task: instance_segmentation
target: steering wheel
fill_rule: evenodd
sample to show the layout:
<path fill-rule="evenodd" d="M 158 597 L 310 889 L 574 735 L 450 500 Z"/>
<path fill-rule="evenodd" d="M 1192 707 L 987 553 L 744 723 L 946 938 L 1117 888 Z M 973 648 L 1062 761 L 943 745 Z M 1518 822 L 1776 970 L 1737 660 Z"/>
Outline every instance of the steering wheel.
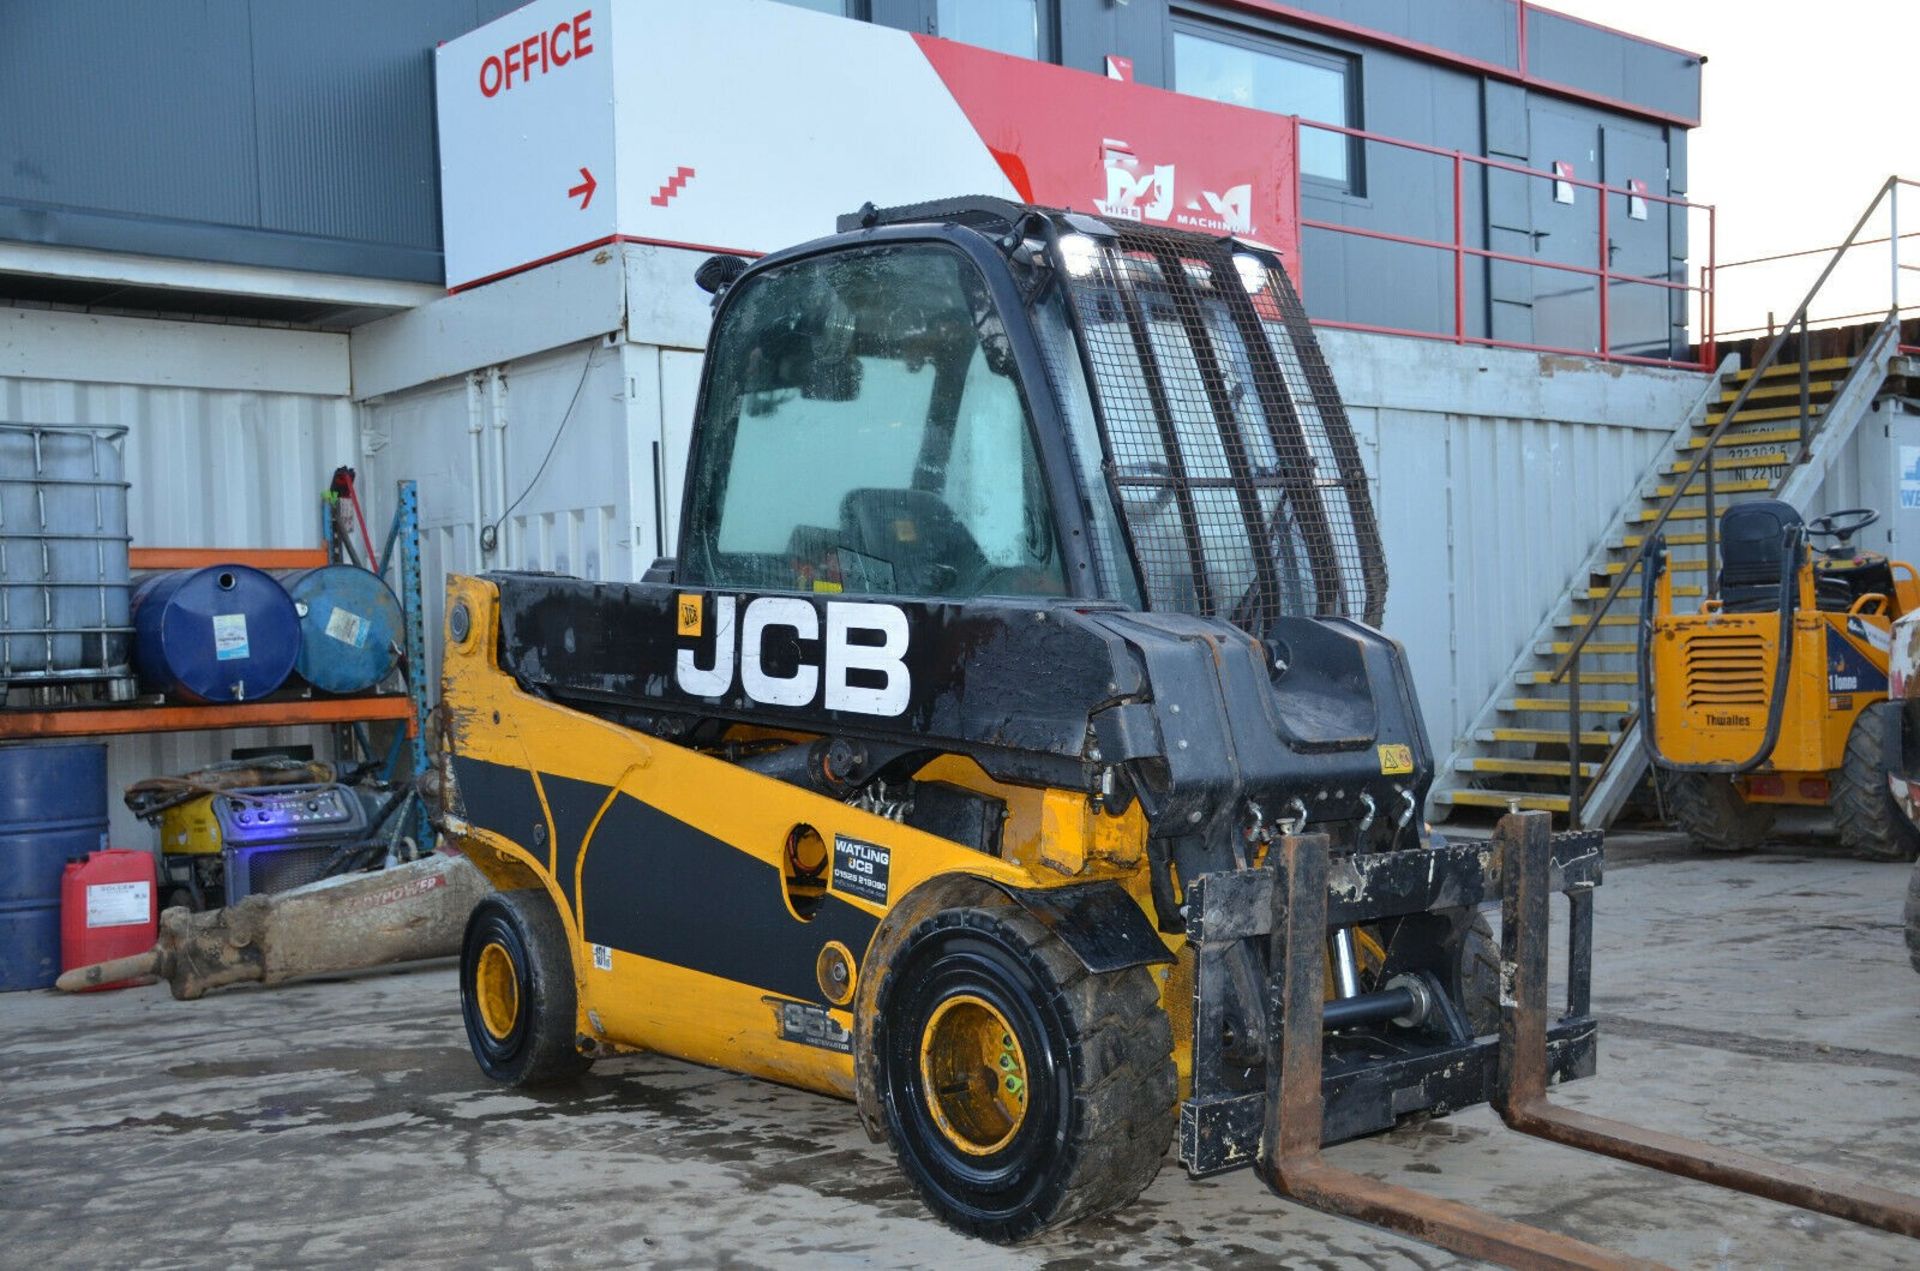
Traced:
<path fill-rule="evenodd" d="M 1878 521 L 1880 512 L 1869 508 L 1853 508 L 1833 512 L 1807 521 L 1805 528 L 1809 536 L 1835 538 L 1840 546 L 1846 546 L 1853 535 Z"/>

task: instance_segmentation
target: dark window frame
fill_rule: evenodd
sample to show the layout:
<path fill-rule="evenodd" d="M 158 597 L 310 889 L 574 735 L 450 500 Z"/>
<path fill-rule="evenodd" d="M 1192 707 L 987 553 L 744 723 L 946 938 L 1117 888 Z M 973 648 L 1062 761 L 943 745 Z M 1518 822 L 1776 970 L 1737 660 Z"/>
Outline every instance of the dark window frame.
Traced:
<path fill-rule="evenodd" d="M 1289 60 L 1302 65 L 1338 71 L 1343 76 L 1346 120 L 1336 121 L 1349 128 L 1364 129 L 1364 59 L 1360 52 L 1302 41 L 1278 29 L 1251 25 L 1230 19 L 1212 10 L 1170 6 L 1165 48 L 1167 86 L 1179 92 L 1176 36 L 1182 34 Z M 1298 174 L 1304 188 L 1312 185 L 1316 194 L 1344 195 L 1356 200 L 1366 199 L 1367 181 L 1364 141 L 1346 136 L 1347 176 L 1345 181 L 1311 173 L 1301 165 Z"/>
<path fill-rule="evenodd" d="M 1062 44 L 1061 33 L 1061 0 L 1034 0 L 1036 12 L 1037 50 L 1034 60 L 1043 64 L 1059 64 Z M 943 38 L 950 38 L 938 30 L 938 0 L 924 0 L 926 13 L 925 24 L 928 33 Z"/>

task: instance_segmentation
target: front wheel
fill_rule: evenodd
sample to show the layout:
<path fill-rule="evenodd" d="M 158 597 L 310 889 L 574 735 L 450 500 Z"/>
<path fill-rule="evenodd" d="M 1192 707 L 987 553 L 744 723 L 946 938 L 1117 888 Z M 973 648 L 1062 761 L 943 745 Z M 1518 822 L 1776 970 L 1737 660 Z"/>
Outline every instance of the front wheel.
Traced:
<path fill-rule="evenodd" d="M 532 889 L 491 894 L 476 906 L 466 928 L 460 967 L 462 1014 L 470 1046 L 482 1072 L 497 1082 L 518 1088 L 557 1084 L 578 1076 L 591 1065 L 575 1046 L 576 983 L 565 929 L 547 894 Z"/>
<path fill-rule="evenodd" d="M 999 1242 L 1019 1241 L 1044 1229 L 1113 1210 L 1132 1201 L 1156 1177 L 1176 1123 L 1176 1085 L 1170 1022 L 1159 1004 L 1155 979 L 1144 966 L 1094 975 L 1030 914 L 1010 907 L 944 909 L 919 925 L 886 966 L 873 1036 L 882 1120 L 892 1148 L 911 1184 L 935 1215 L 961 1232 Z"/>
<path fill-rule="evenodd" d="M 1920 853 L 1920 832 L 1893 797 L 1888 781 L 1892 759 L 1886 744 L 1889 715 L 1902 709 L 1899 703 L 1888 701 L 1875 703 L 1859 713 L 1850 731 L 1834 795 L 1834 811 L 1840 843 L 1852 854 L 1863 859 L 1885 861 L 1913 861 Z"/>

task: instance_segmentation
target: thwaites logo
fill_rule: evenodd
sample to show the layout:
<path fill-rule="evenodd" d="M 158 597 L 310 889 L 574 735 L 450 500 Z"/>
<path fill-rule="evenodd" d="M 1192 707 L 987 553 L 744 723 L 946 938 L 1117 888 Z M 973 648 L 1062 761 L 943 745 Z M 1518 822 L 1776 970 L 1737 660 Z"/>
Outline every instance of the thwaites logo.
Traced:
<path fill-rule="evenodd" d="M 1252 185 L 1234 185 L 1223 192 L 1201 189 L 1181 204 L 1175 164 L 1155 164 L 1148 170 L 1124 144 L 1108 140 L 1105 149 L 1106 197 L 1094 200 L 1096 208 L 1105 216 L 1221 233 L 1252 234 Z"/>
<path fill-rule="evenodd" d="M 713 650 L 710 666 L 699 666 L 700 651 L 682 644 L 677 651 L 675 671 L 677 687 L 690 695 L 708 698 L 725 697 L 737 685 L 748 698 L 765 706 L 813 707 L 887 717 L 903 714 L 911 699 L 911 677 L 905 661 L 911 630 L 904 610 L 888 603 L 826 601 L 824 617 L 816 604 L 800 597 L 768 596 L 752 599 L 741 610 L 733 596 L 706 597 L 682 594 L 676 606 L 676 630 L 681 638 L 703 638 L 710 610 Z M 817 662 L 799 652 L 802 645 L 819 645 Z M 793 656 L 766 657 L 769 645 L 789 651 Z"/>

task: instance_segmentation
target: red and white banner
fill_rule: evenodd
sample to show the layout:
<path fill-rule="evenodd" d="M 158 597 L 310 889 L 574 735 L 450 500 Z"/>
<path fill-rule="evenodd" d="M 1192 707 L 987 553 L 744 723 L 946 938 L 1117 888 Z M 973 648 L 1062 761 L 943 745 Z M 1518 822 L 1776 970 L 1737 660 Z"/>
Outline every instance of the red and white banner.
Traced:
<path fill-rule="evenodd" d="M 883 206 L 978 193 L 1259 240 L 1294 260 L 1298 247 L 1295 125 L 1291 119 L 760 0 L 537 0 L 439 49 L 437 79 L 447 283 L 455 290 L 607 242 L 627 240 L 758 253 L 829 234 L 837 216 L 870 201 Z"/>

